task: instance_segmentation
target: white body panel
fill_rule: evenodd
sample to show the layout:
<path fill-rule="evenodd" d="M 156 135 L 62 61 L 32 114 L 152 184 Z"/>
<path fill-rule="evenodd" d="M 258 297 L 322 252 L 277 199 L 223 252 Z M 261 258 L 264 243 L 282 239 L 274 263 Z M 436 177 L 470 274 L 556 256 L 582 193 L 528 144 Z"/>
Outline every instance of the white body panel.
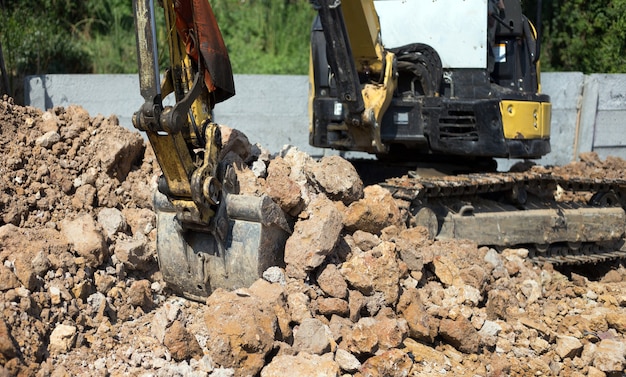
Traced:
<path fill-rule="evenodd" d="M 422 43 L 430 45 L 439 53 L 444 68 L 485 68 L 487 61 L 487 0 L 375 0 L 375 7 L 380 19 L 382 43 L 387 48 L 392 48 L 414 43 Z"/>

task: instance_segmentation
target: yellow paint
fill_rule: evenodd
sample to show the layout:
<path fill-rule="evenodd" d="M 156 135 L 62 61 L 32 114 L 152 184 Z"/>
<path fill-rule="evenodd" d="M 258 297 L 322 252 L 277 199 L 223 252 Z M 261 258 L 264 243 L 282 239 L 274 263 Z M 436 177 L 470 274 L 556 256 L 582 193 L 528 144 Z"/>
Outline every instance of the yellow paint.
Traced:
<path fill-rule="evenodd" d="M 543 102 L 517 101 L 511 100 L 503 100 L 500 104 L 505 139 L 545 139 L 550 137 L 551 103 Z"/>

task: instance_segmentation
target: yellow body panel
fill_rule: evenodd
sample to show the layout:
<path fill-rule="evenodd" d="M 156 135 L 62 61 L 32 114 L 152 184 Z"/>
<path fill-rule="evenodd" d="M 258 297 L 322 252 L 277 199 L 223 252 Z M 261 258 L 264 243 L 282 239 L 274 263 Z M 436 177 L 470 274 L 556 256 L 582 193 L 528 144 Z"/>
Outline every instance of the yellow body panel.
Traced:
<path fill-rule="evenodd" d="M 551 103 L 545 102 L 515 101 L 516 100 L 503 100 L 500 104 L 505 139 L 546 139 L 550 137 Z"/>
<path fill-rule="evenodd" d="M 380 26 L 373 1 L 353 1 L 342 1 L 343 14 L 353 56 L 358 70 L 362 70 L 366 66 L 375 71 L 379 72 L 382 68 L 382 47 L 379 42 Z"/>

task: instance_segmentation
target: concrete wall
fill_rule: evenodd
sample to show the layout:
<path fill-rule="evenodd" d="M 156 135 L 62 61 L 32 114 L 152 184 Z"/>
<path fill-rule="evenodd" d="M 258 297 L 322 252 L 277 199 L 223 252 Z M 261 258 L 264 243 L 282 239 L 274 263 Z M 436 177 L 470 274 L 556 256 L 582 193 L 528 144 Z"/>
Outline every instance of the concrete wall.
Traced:
<path fill-rule="evenodd" d="M 241 130 L 247 135 L 252 143 L 259 143 L 272 152 L 277 152 L 285 145 L 294 145 L 312 155 L 324 155 L 324 150 L 308 146 L 308 76 L 274 75 L 270 76 L 254 75 L 235 75 L 236 96 L 216 106 L 214 113 L 216 122 Z M 132 114 L 138 110 L 144 101 L 140 94 L 138 75 L 42 75 L 25 78 L 25 104 L 42 109 L 48 109 L 56 106 L 81 105 L 93 116 L 100 114 L 107 116 L 115 113 L 124 127 L 135 130 L 132 124 Z M 173 100 L 167 97 L 164 103 L 172 105 Z"/>
<path fill-rule="evenodd" d="M 584 75 L 579 72 L 542 73 L 542 90 L 551 96 L 553 108 L 551 141 L 552 153 L 537 162 L 546 165 L 561 165 L 575 160 L 581 152 L 595 151 L 603 158 L 610 155 L 626 158 L 626 74 L 600 74 Z M 253 143 L 259 143 L 274 153 L 286 145 L 294 145 L 314 156 L 333 153 L 308 146 L 308 76 L 287 76 L 235 75 L 235 84 L 237 96 L 215 107 L 216 122 L 242 130 Z M 134 129 L 131 122 L 132 115 L 142 104 L 137 75 L 45 75 L 26 77 L 25 103 L 42 109 L 73 104 L 81 105 L 93 116 L 99 113 L 106 116 L 116 114 L 123 126 Z M 514 161 L 499 160 L 500 169 L 507 169 Z"/>

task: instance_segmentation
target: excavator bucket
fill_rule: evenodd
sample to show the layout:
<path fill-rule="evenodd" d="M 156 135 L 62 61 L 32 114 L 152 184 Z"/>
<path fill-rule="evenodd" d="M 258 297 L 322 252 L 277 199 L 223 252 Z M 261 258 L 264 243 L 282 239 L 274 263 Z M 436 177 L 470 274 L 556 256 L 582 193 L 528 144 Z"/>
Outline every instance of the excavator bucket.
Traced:
<path fill-rule="evenodd" d="M 283 259 L 284 245 L 289 234 L 289 227 L 282 211 L 268 196 L 226 195 L 217 215 L 217 229 L 210 231 L 206 229 L 189 228 L 177 219 L 176 212 L 167 198 L 159 192 L 155 196 L 155 207 L 157 214 L 157 250 L 160 269 L 170 289 L 193 300 L 204 300 L 214 289 L 221 288 L 230 290 L 250 286 L 269 267 L 284 264 Z"/>
<path fill-rule="evenodd" d="M 214 105 L 234 95 L 234 86 L 228 54 L 212 11 L 208 2 L 192 0 L 177 1 L 163 0 L 169 46 L 170 66 L 161 80 L 157 56 L 154 0 L 134 0 L 134 4 L 141 94 L 145 101 L 133 118 L 133 123 L 137 129 L 145 132 L 154 150 L 163 175 L 153 203 L 157 214 L 157 250 L 159 265 L 164 279 L 172 290 L 189 298 L 202 301 L 215 289 L 221 288 L 230 290 L 251 285 L 268 267 L 283 264 L 283 247 L 291 230 L 280 207 L 267 196 L 239 195 L 232 181 L 220 174 L 220 152 L 223 146 L 219 126 L 212 121 L 211 111 Z M 175 106 L 164 106 L 163 99 L 172 93 L 176 100 Z"/>

